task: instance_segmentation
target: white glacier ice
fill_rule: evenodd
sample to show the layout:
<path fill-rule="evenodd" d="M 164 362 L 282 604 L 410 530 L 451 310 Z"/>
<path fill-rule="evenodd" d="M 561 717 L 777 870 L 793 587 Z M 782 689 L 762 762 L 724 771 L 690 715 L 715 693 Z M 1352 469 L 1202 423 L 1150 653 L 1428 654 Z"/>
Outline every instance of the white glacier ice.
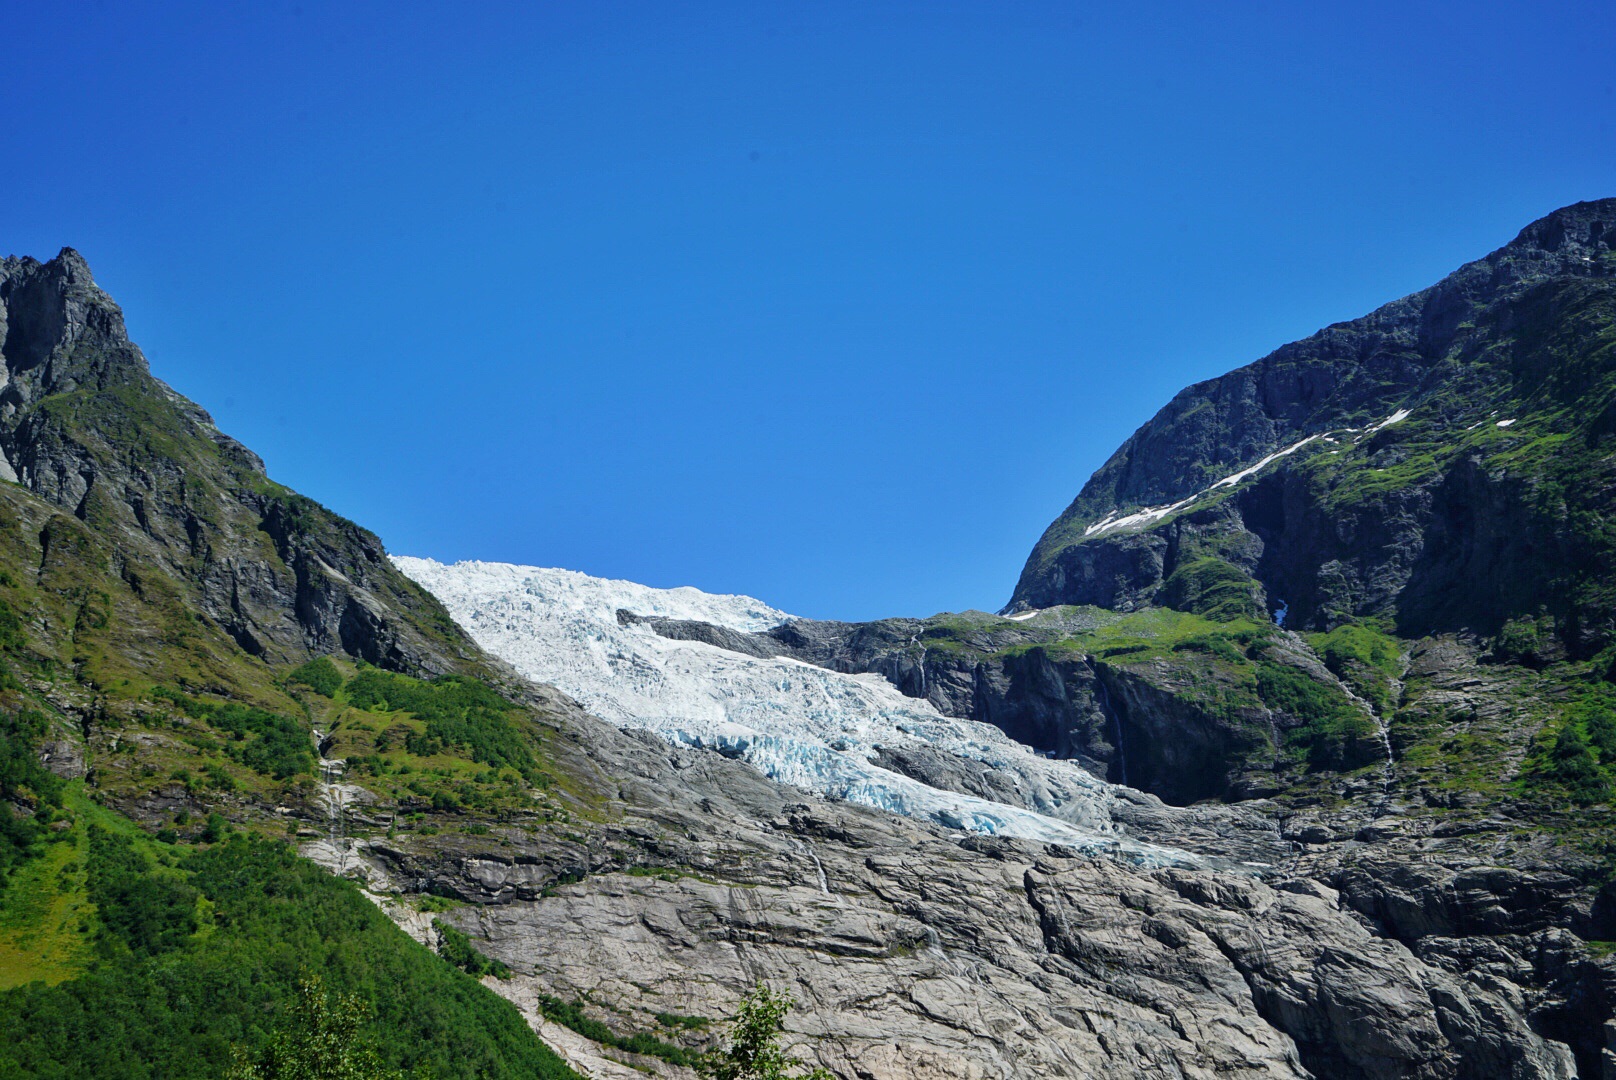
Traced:
<path fill-rule="evenodd" d="M 666 639 L 644 624 L 620 625 L 616 612 L 702 621 L 750 633 L 786 622 L 792 617 L 750 597 L 709 594 L 690 588 L 664 590 L 570 571 L 474 561 L 447 565 L 423 558 L 393 557 L 398 568 L 436 595 L 482 647 L 534 680 L 555 685 L 613 724 L 651 730 L 672 743 L 714 749 L 745 761 L 779 782 L 965 831 L 1009 835 L 1115 854 L 1151 864 L 1197 864 L 1199 857 L 1126 838 L 1109 814 L 1116 790 L 1070 762 L 1046 759 L 987 724 L 944 717 L 923 700 L 907 698 L 878 675 L 845 675 L 786 658 L 758 659 L 699 642 Z M 877 748 L 927 745 L 971 762 L 971 768 L 998 773 L 1020 793 L 1024 807 L 942 790 L 873 764 Z"/>

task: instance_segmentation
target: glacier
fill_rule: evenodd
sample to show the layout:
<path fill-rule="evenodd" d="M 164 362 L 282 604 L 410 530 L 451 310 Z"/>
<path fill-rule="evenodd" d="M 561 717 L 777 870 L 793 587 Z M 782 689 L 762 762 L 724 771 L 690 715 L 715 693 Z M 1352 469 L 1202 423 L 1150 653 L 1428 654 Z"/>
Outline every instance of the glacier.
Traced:
<path fill-rule="evenodd" d="M 942 716 L 926 701 L 906 697 L 880 676 L 837 673 L 789 658 L 753 658 L 702 642 L 666 639 L 644 624 L 621 625 L 616 613 L 701 621 L 743 632 L 762 632 L 793 617 L 749 596 L 709 594 L 690 587 L 662 589 L 565 570 L 476 561 L 447 564 L 424 558 L 393 556 L 396 567 L 436 596 L 479 645 L 529 678 L 558 687 L 601 718 L 620 726 L 649 730 L 675 745 L 711 749 L 746 762 L 774 780 L 819 794 L 921 819 L 961 832 L 1009 835 L 1117 856 L 1148 865 L 1200 865 L 1201 857 L 1128 838 L 1111 818 L 1117 789 L 1070 762 L 1047 759 L 988 724 Z M 1009 777 L 1025 805 L 1014 805 L 936 788 L 872 762 L 879 747 L 929 746 Z"/>

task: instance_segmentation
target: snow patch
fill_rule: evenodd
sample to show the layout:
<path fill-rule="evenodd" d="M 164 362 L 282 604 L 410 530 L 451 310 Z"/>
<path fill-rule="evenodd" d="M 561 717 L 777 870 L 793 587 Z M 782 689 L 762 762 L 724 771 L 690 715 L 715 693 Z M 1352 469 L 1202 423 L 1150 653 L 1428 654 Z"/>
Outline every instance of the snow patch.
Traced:
<path fill-rule="evenodd" d="M 1026 621 L 1031 619 L 1040 613 L 1041 609 L 1035 609 L 1006 616 L 1004 617 L 1011 621 Z"/>
<path fill-rule="evenodd" d="M 1516 423 L 1516 419 L 1512 418 L 1504 420 L 1497 421 L 1495 426 L 1499 428 L 1507 428 Z"/>
<path fill-rule="evenodd" d="M 1385 419 L 1373 426 L 1367 429 L 1366 433 L 1372 433 L 1380 430 L 1386 427 L 1399 423 L 1408 418 L 1410 414 L 1410 410 L 1404 409 L 1399 409 Z"/>
<path fill-rule="evenodd" d="M 1309 444 L 1319 439 L 1321 435 L 1313 435 L 1305 438 L 1260 460 L 1247 468 L 1223 478 L 1211 485 L 1207 491 L 1226 486 L 1234 486 L 1258 472 L 1274 461 L 1294 453 Z"/>
<path fill-rule="evenodd" d="M 1087 537 L 1145 524 L 1164 518 L 1191 504 L 1218 488 L 1235 486 L 1259 472 L 1275 461 L 1290 455 L 1317 440 L 1336 443 L 1335 435 L 1356 433 L 1361 429 L 1347 428 L 1306 437 L 1280 450 L 1273 452 L 1250 466 L 1217 481 L 1195 494 L 1168 506 L 1142 509 L 1125 515 L 1115 510 L 1085 528 L 1083 535 Z M 1362 434 L 1370 434 L 1407 419 L 1412 410 L 1400 409 L 1378 423 L 1364 430 Z"/>

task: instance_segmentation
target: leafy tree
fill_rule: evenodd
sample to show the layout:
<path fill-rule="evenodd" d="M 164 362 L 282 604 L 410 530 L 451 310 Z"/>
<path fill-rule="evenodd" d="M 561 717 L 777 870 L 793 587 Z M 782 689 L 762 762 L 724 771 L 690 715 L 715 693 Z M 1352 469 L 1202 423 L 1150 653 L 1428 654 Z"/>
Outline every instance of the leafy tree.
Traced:
<path fill-rule="evenodd" d="M 475 948 L 466 934 L 440 919 L 433 919 L 433 926 L 438 932 L 438 953 L 446 960 L 475 977 L 480 977 L 491 974 L 500 979 L 509 979 L 512 975 L 511 969 L 501 961 L 487 957 Z"/>
<path fill-rule="evenodd" d="M 1583 804 L 1597 802 L 1608 793 L 1608 786 L 1586 737 L 1575 724 L 1567 723 L 1561 729 L 1550 751 L 1541 775 L 1564 786 L 1576 801 Z"/>
<path fill-rule="evenodd" d="M 309 974 L 302 979 L 286 1019 L 261 1052 L 255 1055 L 237 1046 L 228 1080 L 403 1080 L 404 1074 L 385 1065 L 375 1046 L 362 1038 L 359 1031 L 369 1017 L 369 1009 L 357 994 L 328 994 L 318 974 Z"/>
<path fill-rule="evenodd" d="M 328 698 L 333 697 L 341 689 L 344 679 L 329 657 L 322 656 L 306 663 L 296 669 L 287 677 L 289 682 L 299 683 Z"/>
<path fill-rule="evenodd" d="M 743 1000 L 730 1026 L 727 1048 L 707 1054 L 698 1066 L 699 1074 L 718 1080 L 786 1080 L 797 1075 L 803 1080 L 832 1080 L 831 1074 L 822 1067 L 810 1066 L 778 1047 L 784 1019 L 794 1003 L 787 993 L 774 993 L 761 981 Z"/>

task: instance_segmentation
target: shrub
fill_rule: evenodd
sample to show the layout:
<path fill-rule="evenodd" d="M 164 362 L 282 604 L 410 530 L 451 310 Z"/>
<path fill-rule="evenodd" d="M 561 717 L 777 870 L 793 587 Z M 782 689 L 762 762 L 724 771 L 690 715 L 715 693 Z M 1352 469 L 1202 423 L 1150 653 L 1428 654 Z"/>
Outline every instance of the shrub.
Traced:
<path fill-rule="evenodd" d="M 1543 779 L 1563 787 L 1574 801 L 1585 805 L 1600 801 L 1609 794 L 1609 784 L 1601 770 L 1587 739 L 1576 724 L 1567 722 L 1560 730 L 1538 775 Z"/>
<path fill-rule="evenodd" d="M 803 1080 L 832 1080 L 831 1073 L 820 1067 L 811 1067 L 779 1048 L 779 1038 L 783 1030 L 783 1020 L 793 1003 L 789 995 L 773 992 L 761 981 L 742 1001 L 735 1017 L 731 1022 L 726 1048 L 704 1055 L 697 1069 L 701 1075 L 718 1080 L 784 1080 L 799 1072 Z"/>
<path fill-rule="evenodd" d="M 334 697 L 343 685 L 343 678 L 333 662 L 327 657 L 319 657 L 300 666 L 287 677 L 288 682 L 301 684 L 328 698 Z"/>
<path fill-rule="evenodd" d="M 475 948 L 466 934 L 442 920 L 434 919 L 432 924 L 439 934 L 437 949 L 441 957 L 475 977 L 490 975 L 502 980 L 509 979 L 512 975 L 511 969 L 501 961 L 487 957 Z"/>

